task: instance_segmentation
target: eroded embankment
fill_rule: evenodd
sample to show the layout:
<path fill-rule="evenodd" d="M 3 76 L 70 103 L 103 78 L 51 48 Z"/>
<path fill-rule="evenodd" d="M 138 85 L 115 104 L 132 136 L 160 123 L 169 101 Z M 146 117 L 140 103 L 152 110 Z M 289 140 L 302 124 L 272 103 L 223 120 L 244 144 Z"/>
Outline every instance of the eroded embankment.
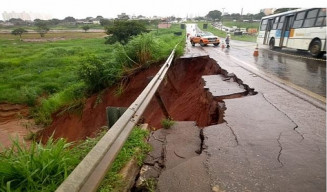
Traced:
<path fill-rule="evenodd" d="M 204 89 L 205 83 L 201 77 L 207 75 L 222 74 L 226 81 L 234 80 L 239 83 L 235 76 L 227 74 L 227 72 L 221 69 L 215 61 L 207 56 L 191 58 L 180 58 L 175 60 L 158 90 L 158 92 L 171 118 L 177 121 L 196 121 L 198 126 L 202 127 L 218 123 L 223 121 L 223 114 L 224 106 L 221 102 L 223 98 L 215 97 L 206 89 Z M 160 66 L 154 66 L 150 68 L 139 72 L 129 77 L 125 84 L 124 90 L 121 95 L 117 96 L 116 92 L 118 86 L 107 89 L 101 93 L 91 96 L 86 102 L 81 115 L 69 113 L 53 116 L 53 123 L 42 132 L 42 137 L 46 138 L 50 136 L 54 133 L 54 138 L 62 137 L 66 138 L 70 141 L 81 139 L 92 136 L 103 126 L 107 124 L 105 109 L 108 106 L 121 107 L 127 107 L 133 102 L 146 86 L 151 78 L 159 70 Z M 143 115 L 142 121 L 147 123 L 154 129 L 161 128 L 160 121 L 165 118 L 157 100 L 153 98 Z M 248 94 L 247 89 L 239 95 Z M 236 94 L 231 97 L 238 97 Z"/>
<path fill-rule="evenodd" d="M 18 104 L 0 103 L 0 150 L 1 152 L 1 147 L 7 147 L 11 146 L 13 140 L 19 139 L 21 141 L 25 138 L 30 134 L 37 131 L 37 128 L 34 123 L 33 120 L 28 117 L 29 115 L 29 111 L 28 106 Z"/>

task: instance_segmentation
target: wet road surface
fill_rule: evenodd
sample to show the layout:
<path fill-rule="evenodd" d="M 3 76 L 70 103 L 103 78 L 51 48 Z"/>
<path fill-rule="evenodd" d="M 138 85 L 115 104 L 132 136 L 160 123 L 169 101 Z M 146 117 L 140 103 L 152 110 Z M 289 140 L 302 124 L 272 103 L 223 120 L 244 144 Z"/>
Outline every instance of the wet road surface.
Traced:
<path fill-rule="evenodd" d="M 200 129 L 196 129 L 195 125 L 184 122 L 177 122 L 169 132 L 162 130 L 154 134 L 153 139 L 160 144 L 158 153 L 164 165 L 158 176 L 158 187 L 160 191 L 184 192 L 195 191 L 203 192 L 208 191 L 250 191 L 261 192 L 266 191 L 287 192 L 291 191 L 302 192 L 312 191 L 319 192 L 326 192 L 326 113 L 325 109 L 319 108 L 311 103 L 268 80 L 254 74 L 243 66 L 244 62 L 241 55 L 233 60 L 225 50 L 221 51 L 220 48 L 206 47 L 192 47 L 188 42 L 186 55 L 192 57 L 207 54 L 216 61 L 222 69 L 242 80 L 242 84 L 254 89 L 258 94 L 246 95 L 241 97 L 223 99 L 224 107 L 223 123 L 210 126 L 203 128 L 202 137 Z M 205 85 L 211 92 L 220 88 L 220 84 L 212 82 Z M 196 147 L 200 145 L 204 151 L 197 155 Z"/>
<path fill-rule="evenodd" d="M 270 74 L 283 80 L 314 93 L 322 97 L 326 98 L 326 59 L 325 55 L 322 59 L 317 59 L 312 57 L 306 52 L 290 49 L 276 50 L 272 51 L 268 49 L 268 46 L 259 46 L 259 57 L 252 56 L 256 46 L 256 43 L 238 41 L 231 39 L 231 47 L 228 49 L 221 49 L 221 47 L 213 47 L 211 44 L 205 47 L 201 47 L 197 44 L 195 48 L 202 49 L 209 54 L 219 51 L 223 51 L 226 55 L 230 55 L 238 58 L 239 59 L 252 65 L 263 72 Z M 224 37 L 220 37 L 220 41 L 224 42 Z M 197 32 L 199 29 L 193 25 Z M 190 33 L 194 32 L 190 29 Z"/>

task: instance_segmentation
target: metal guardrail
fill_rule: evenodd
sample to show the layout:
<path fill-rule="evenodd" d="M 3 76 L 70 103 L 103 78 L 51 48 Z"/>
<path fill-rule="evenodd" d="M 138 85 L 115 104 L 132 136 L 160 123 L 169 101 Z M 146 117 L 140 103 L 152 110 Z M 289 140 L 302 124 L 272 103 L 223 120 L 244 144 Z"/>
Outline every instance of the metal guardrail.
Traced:
<path fill-rule="evenodd" d="M 56 192 L 80 192 L 84 191 L 87 192 L 96 191 L 112 164 L 129 135 L 131 131 L 138 121 L 160 85 L 168 70 L 174 57 L 177 44 L 165 63 L 143 91 L 138 97 L 112 127 L 101 139 L 91 151 L 86 156 L 66 179 L 57 189 Z"/>

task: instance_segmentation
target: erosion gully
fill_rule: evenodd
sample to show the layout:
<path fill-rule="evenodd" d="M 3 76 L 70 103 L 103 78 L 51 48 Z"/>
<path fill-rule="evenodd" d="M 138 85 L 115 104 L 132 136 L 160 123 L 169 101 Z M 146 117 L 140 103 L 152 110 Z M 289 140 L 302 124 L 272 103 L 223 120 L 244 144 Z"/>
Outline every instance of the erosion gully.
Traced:
<path fill-rule="evenodd" d="M 207 56 L 199 56 L 197 57 L 187 57 L 175 59 L 165 79 L 159 88 L 158 91 L 163 103 L 169 114 L 170 118 L 176 121 L 191 121 L 196 122 L 196 126 L 201 129 L 207 126 L 224 122 L 224 110 L 226 109 L 223 100 L 237 98 L 256 94 L 256 92 L 234 75 L 229 73 L 218 65 L 216 61 Z M 88 98 L 83 108 L 82 113 L 62 113 L 59 111 L 52 116 L 53 120 L 52 124 L 48 127 L 42 130 L 40 134 L 44 142 L 51 136 L 58 138 L 62 137 L 70 141 L 74 141 L 83 139 L 94 136 L 103 126 L 107 125 L 106 115 L 105 110 L 107 106 L 120 107 L 127 107 L 133 102 L 146 86 L 152 76 L 154 76 L 160 68 L 160 64 L 144 69 L 140 70 L 125 78 L 121 84 L 107 89 Z M 148 123 L 153 131 L 161 128 L 160 122 L 165 116 L 157 100 L 153 98 L 143 115 L 140 123 Z M 227 83 L 236 86 L 242 90 L 225 94 L 216 95 L 205 86 L 209 83 Z M 161 155 L 162 159 L 153 163 L 148 163 L 148 165 L 158 167 L 158 177 L 160 174 L 160 170 L 165 167 L 164 162 L 165 157 Z M 203 135 L 201 130 L 198 139 L 200 144 L 199 148 L 196 152 L 201 154 L 203 147 Z M 121 94 L 117 94 L 117 90 L 122 86 L 123 84 L 123 90 Z M 133 191 L 142 191 L 142 188 L 134 186 Z M 210 77 L 218 78 L 219 82 Z M 4 126 L 4 122 L 0 127 Z"/>

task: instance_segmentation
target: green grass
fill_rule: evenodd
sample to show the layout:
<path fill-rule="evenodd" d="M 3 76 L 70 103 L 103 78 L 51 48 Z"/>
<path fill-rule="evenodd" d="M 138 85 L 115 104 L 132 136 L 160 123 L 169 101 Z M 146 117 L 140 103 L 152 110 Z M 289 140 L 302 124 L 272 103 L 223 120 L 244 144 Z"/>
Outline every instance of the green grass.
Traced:
<path fill-rule="evenodd" d="M 253 28 L 257 29 L 259 28 L 259 24 L 261 23 L 257 22 L 253 22 L 253 23 L 246 22 L 234 21 L 236 22 L 232 21 L 225 21 L 223 22 L 224 26 L 230 27 L 237 26 L 239 28 L 244 28 L 248 29 L 249 28 Z"/>
<path fill-rule="evenodd" d="M 124 167 L 127 162 L 133 158 L 133 157 L 137 159 L 138 163 L 138 165 L 142 165 L 147 153 L 151 150 L 150 145 L 146 142 L 145 138 L 149 135 L 149 131 L 146 131 L 139 128 L 134 128 L 134 129 L 129 137 L 129 138 L 120 152 L 116 158 L 113 164 L 113 165 L 107 174 L 102 182 L 100 188 L 97 190 L 101 192 L 119 191 L 121 190 L 119 190 L 122 186 L 124 182 L 119 174 L 119 171 Z"/>
<path fill-rule="evenodd" d="M 78 164 L 95 145 L 106 132 L 102 132 L 95 138 L 89 138 L 72 148 L 72 143 L 67 143 L 63 138 L 56 141 L 49 139 L 46 144 L 34 143 L 29 147 L 21 144 L 16 141 L 11 148 L 0 153 L 0 191 L 50 191 L 54 191 L 74 169 Z M 149 132 L 138 128 L 134 128 L 131 133 L 127 141 L 118 155 L 106 177 L 101 186 L 100 191 L 110 191 L 114 188 L 119 187 L 122 182 L 118 173 L 129 160 L 133 157 L 137 158 L 139 163 L 142 164 L 146 154 L 150 151 L 150 147 L 146 142 L 144 138 L 148 136 Z M 135 148 L 141 149 L 136 152 Z"/>
<path fill-rule="evenodd" d="M 57 25 L 49 25 L 50 30 L 74 30 L 81 29 L 81 27 L 87 25 L 85 24 L 78 24 L 74 25 L 70 24 L 59 24 Z M 37 27 L 33 25 L 23 26 L 4 26 L 0 25 L 0 31 L 1 29 L 6 30 L 13 30 L 17 28 L 21 27 L 25 29 L 32 30 L 36 30 L 37 28 Z M 86 24 L 91 27 L 89 28 L 91 29 L 104 29 L 104 27 L 98 24 Z"/>
<path fill-rule="evenodd" d="M 172 127 L 175 123 L 176 122 L 168 118 L 165 119 L 162 119 L 161 122 L 162 127 L 165 129 L 167 129 L 171 128 L 171 125 Z"/>
<path fill-rule="evenodd" d="M 68 149 L 71 144 L 66 142 L 62 138 L 55 142 L 50 138 L 45 145 L 33 143 L 30 147 L 21 144 L 16 141 L 14 142 L 13 146 L 0 154 L 0 191 L 54 191 L 57 187 L 69 173 L 78 162 L 78 159 L 72 157 Z"/>
<path fill-rule="evenodd" d="M 85 33 L 77 33 L 73 36 L 74 33 L 69 33 L 69 38 L 78 38 L 53 42 L 27 42 L 19 41 L 16 36 L 12 36 L 14 40 L 8 40 L 6 35 L 0 35 L 0 102 L 26 104 L 33 107 L 33 115 L 37 123 L 48 125 L 51 121 L 51 114 L 65 107 L 71 109 L 75 108 L 79 109 L 84 97 L 101 90 L 114 84 L 125 75 L 126 69 L 133 69 L 137 67 L 147 67 L 153 63 L 166 59 L 177 42 L 184 40 L 184 36 L 174 36 L 173 32 L 180 31 L 178 24 L 170 29 L 162 29 L 135 38 L 128 44 L 124 47 L 118 44 L 110 45 L 104 44 L 104 38 L 91 38 L 84 36 Z M 177 55 L 182 55 L 185 46 L 182 42 L 177 49 Z M 28 34 L 33 35 L 36 39 L 38 34 Z M 61 34 L 56 34 L 60 37 Z"/>

